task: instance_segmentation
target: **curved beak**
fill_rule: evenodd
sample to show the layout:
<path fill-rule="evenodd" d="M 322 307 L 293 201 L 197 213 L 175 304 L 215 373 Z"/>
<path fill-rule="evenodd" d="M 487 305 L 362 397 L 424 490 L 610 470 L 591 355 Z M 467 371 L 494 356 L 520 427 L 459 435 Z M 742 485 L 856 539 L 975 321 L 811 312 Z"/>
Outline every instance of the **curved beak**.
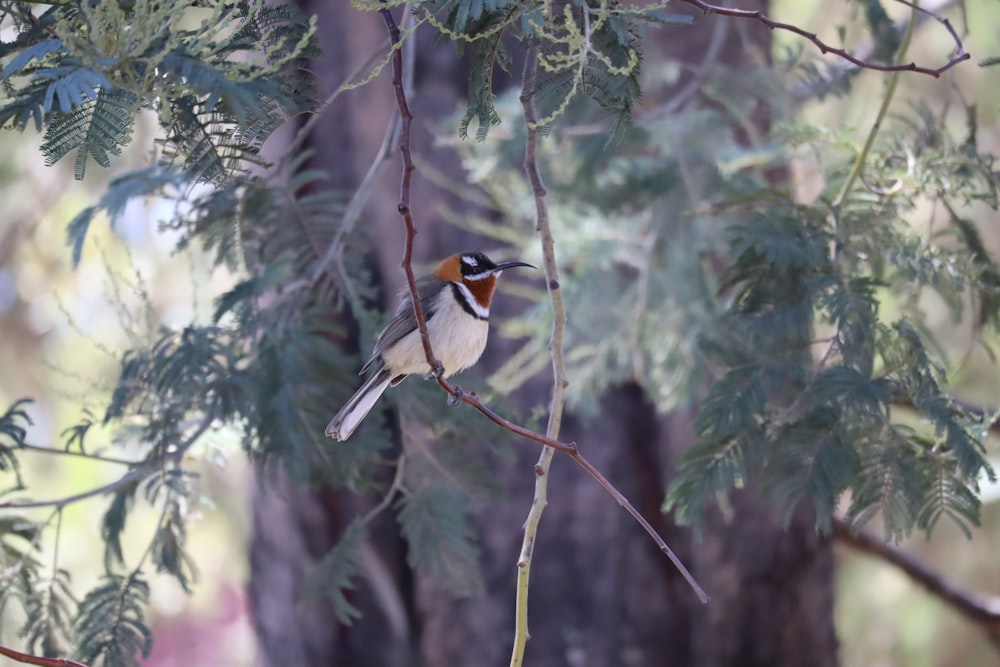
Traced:
<path fill-rule="evenodd" d="M 504 270 L 515 267 L 526 267 L 535 269 L 538 268 L 525 262 L 517 261 L 509 261 L 507 262 L 503 262 L 498 264 L 493 271 L 494 275 L 498 275 Z"/>

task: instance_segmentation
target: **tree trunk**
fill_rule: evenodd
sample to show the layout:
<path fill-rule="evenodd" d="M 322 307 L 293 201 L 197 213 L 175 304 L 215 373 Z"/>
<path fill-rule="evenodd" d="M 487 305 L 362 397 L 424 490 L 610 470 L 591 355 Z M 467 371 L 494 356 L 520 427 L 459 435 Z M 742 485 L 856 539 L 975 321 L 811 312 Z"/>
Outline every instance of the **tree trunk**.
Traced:
<path fill-rule="evenodd" d="M 563 438 L 578 442 L 582 451 L 656 526 L 714 599 L 704 607 L 639 526 L 580 468 L 557 455 L 549 485 L 550 500 L 535 549 L 529 620 L 531 635 L 525 664 L 537 667 L 674 664 L 695 667 L 836 666 L 837 644 L 833 628 L 833 559 L 830 540 L 815 535 L 811 510 L 800 507 L 785 532 L 772 508 L 750 491 L 732 494 L 732 521 L 724 521 L 719 510 L 708 512 L 701 543 L 659 511 L 679 456 L 692 443 L 691 414 L 658 415 L 636 385 L 607 392 L 600 418 L 566 417 Z M 496 475 L 506 494 L 477 517 L 486 593 L 470 599 L 450 598 L 419 572 L 410 571 L 391 519 L 378 529 L 365 563 L 372 566 L 356 601 L 366 616 L 348 628 L 339 626 L 325 605 L 300 605 L 297 586 L 337 538 L 358 501 L 337 494 L 288 488 L 255 496 L 251 592 L 260 644 L 260 664 L 270 667 L 503 665 L 508 661 L 513 634 L 515 577 L 523 524 L 533 493 L 536 444 L 518 441 L 516 462 L 496 465 Z M 344 186 L 356 186 L 378 147 L 394 99 L 386 73 L 347 96 L 312 138 L 318 161 Z M 467 80 L 451 46 L 433 45 L 427 30 L 421 32 L 414 97 L 414 149 L 457 180 L 457 160 L 443 148 L 432 148 L 426 127 L 455 111 Z M 349 4 L 312 1 L 305 10 L 318 13 L 325 56 L 321 73 L 325 90 L 337 85 L 383 39 L 384 29 L 377 15 L 353 10 Z M 655 50 L 701 63 L 719 21 L 729 21 L 730 34 L 715 58 L 726 65 L 751 61 L 747 53 L 768 53 L 770 35 L 760 24 L 707 16 L 693 29 L 660 31 L 661 43 L 647 37 L 647 67 Z M 381 181 L 367 215 L 379 244 L 376 257 L 388 295 L 400 286 L 399 262 L 403 234 L 396 209 L 399 171 L 395 164 Z M 413 208 L 419 224 L 417 255 L 421 261 L 476 245 L 465 234 L 435 221 L 434 210 L 443 195 L 416 174 Z M 535 378 L 514 400 L 522 407 L 547 403 L 549 378 Z M 481 364 L 491 370 L 512 352 L 510 344 L 494 337 Z"/>

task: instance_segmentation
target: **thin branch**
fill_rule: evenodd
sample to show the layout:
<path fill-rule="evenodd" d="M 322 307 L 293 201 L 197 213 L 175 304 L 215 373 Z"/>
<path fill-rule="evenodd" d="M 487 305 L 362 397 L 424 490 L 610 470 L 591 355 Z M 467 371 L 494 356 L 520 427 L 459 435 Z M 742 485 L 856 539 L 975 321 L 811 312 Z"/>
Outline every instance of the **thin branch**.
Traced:
<path fill-rule="evenodd" d="M 936 78 L 958 64 L 971 58 L 949 20 L 904 0 L 896 1 L 929 16 L 943 25 L 955 43 L 955 54 L 942 66 L 935 68 L 919 66 L 914 62 L 903 64 L 882 65 L 870 62 L 855 56 L 843 49 L 832 46 L 820 39 L 817 35 L 795 25 L 774 20 L 758 10 L 746 10 L 724 7 L 697 0 L 679 0 L 698 9 L 705 15 L 717 14 L 723 16 L 756 20 L 771 30 L 784 30 L 796 34 L 809 40 L 824 54 L 828 53 L 833 54 L 858 66 L 867 69 L 886 72 L 902 72 L 906 71 L 930 75 Z"/>
<path fill-rule="evenodd" d="M 92 497 L 114 492 L 156 471 L 164 461 L 171 460 L 178 461 L 182 459 L 188 449 L 205 433 L 215 420 L 218 409 L 217 407 L 205 415 L 197 429 L 174 449 L 165 454 L 162 459 L 146 461 L 135 467 L 118 479 L 107 484 L 76 494 L 61 498 L 39 501 L 11 501 L 0 503 L 0 510 L 7 509 L 27 509 L 45 507 L 53 507 L 59 510 L 69 505 Z"/>
<path fill-rule="evenodd" d="M 397 209 L 403 219 L 406 231 L 404 249 L 404 255 L 401 266 L 405 273 L 424 352 L 434 373 L 440 375 L 443 371 L 443 365 L 434 355 L 431 346 L 425 318 L 416 289 L 415 278 L 412 267 L 413 240 L 417 232 L 413 222 L 410 204 L 410 197 L 414 168 L 410 146 L 410 138 L 413 116 L 409 109 L 403 84 L 403 62 L 401 50 L 398 46 L 401 38 L 399 29 L 390 11 L 384 8 L 379 10 L 390 36 L 390 41 L 394 48 L 392 56 L 393 86 L 401 119 L 400 148 L 403 167 L 400 190 L 400 199 Z"/>
<path fill-rule="evenodd" d="M 92 497 L 111 493 L 141 479 L 152 472 L 154 467 L 150 464 L 133 469 L 113 482 L 73 495 L 55 499 L 36 501 L 11 501 L 0 503 L 0 509 L 27 509 L 45 507 L 53 507 L 61 509 L 69 505 Z"/>
<path fill-rule="evenodd" d="M 42 667 L 88 667 L 87 665 L 73 660 L 60 658 L 47 658 L 24 653 L 0 646 L 0 655 L 3 655 L 19 663 L 35 665 Z"/>
<path fill-rule="evenodd" d="M 310 282 L 314 287 L 331 263 L 341 254 L 346 239 L 360 217 L 364 207 L 372 196 L 375 184 L 392 154 L 393 148 L 398 143 L 402 122 L 397 106 L 392 113 L 384 135 L 382 143 L 360 184 L 355 190 L 345 210 L 339 227 L 325 254 L 315 268 Z M 393 58 L 398 54 L 410 62 L 413 61 L 414 38 L 393 52 Z M 404 7 L 404 30 L 407 22 L 412 22 L 412 14 L 408 5 Z M 404 80 L 404 89 L 411 89 L 412 81 Z"/>
<path fill-rule="evenodd" d="M 888 544 L 865 528 L 855 531 L 846 520 L 834 517 L 833 528 L 835 538 L 856 550 L 881 559 L 898 568 L 912 580 L 943 601 L 969 620 L 983 627 L 996 647 L 1000 650 L 1000 595 L 987 596 L 961 587 L 912 555 L 903 550 Z"/>
<path fill-rule="evenodd" d="M 860 68 L 847 62 L 835 65 L 831 65 L 820 81 L 811 82 L 805 81 L 793 85 L 790 89 L 790 97 L 796 103 L 801 103 L 814 96 L 815 90 L 830 90 Z M 922 7 L 922 13 L 917 18 L 917 29 L 929 20 L 937 20 L 936 13 L 944 11 L 957 3 L 961 8 L 965 4 L 960 0 L 928 0 L 926 7 Z M 877 44 L 874 39 L 855 50 L 856 57 L 862 60 L 867 60 L 876 49 Z M 898 26 L 895 31 L 901 40 L 909 29 L 909 21 L 906 25 Z"/>
<path fill-rule="evenodd" d="M 845 201 L 855 181 L 859 178 L 867 160 L 868 155 L 881 128 L 882 122 L 887 114 L 896 90 L 900 76 L 900 71 L 895 71 L 888 81 L 887 87 L 874 122 L 859 153 L 856 158 L 838 196 L 832 203 L 832 208 L 837 209 Z M 905 58 L 913 36 L 915 29 L 918 8 L 914 6 L 911 12 L 911 19 L 899 47 L 897 61 L 901 61 Z"/>
<path fill-rule="evenodd" d="M 537 78 L 539 50 L 536 42 L 527 49 L 522 79 L 521 101 L 527 132 L 523 167 L 532 189 L 536 210 L 536 227 L 542 248 L 544 272 L 553 315 L 553 323 L 549 346 L 553 373 L 553 387 L 546 436 L 555 439 L 559 438 L 567 385 L 564 356 L 564 333 L 567 319 L 560 286 L 560 281 L 546 199 L 546 191 L 541 175 L 537 155 L 539 128 L 534 99 Z M 516 592 L 515 633 L 510 667 L 521 667 L 528 637 L 528 597 L 532 556 L 542 515 L 547 504 L 547 486 L 554 449 L 546 447 L 542 449 L 534 470 L 536 476 L 533 501 L 524 525 L 524 535 L 519 559 Z"/>
<path fill-rule="evenodd" d="M 406 458 L 406 453 L 401 453 L 397 461 L 395 473 L 390 485 L 381 501 L 366 514 L 361 523 L 368 524 L 383 511 L 389 507 L 397 492 L 401 491 Z"/>
<path fill-rule="evenodd" d="M 407 285 L 426 358 L 436 380 L 455 402 L 461 401 L 475 408 L 493 422 L 506 430 L 538 443 L 558 450 L 566 454 L 587 471 L 645 530 L 678 569 L 702 602 L 707 602 L 709 598 L 678 558 L 650 524 L 609 481 L 580 454 L 575 443 L 564 443 L 531 431 L 499 416 L 480 401 L 474 392 L 465 392 L 443 378 L 443 366 L 435 356 L 431 347 L 426 321 L 417 291 L 415 277 L 411 266 L 413 241 L 417 231 L 413 222 L 410 204 L 412 176 L 414 169 L 410 148 L 410 131 L 413 117 L 409 109 L 402 81 L 402 57 L 397 47 L 393 56 L 393 86 L 403 122 L 400 147 L 403 169 L 398 210 L 403 219 L 406 232 L 402 265 L 407 281 Z M 384 8 L 379 10 L 394 45 L 398 43 L 400 32 L 390 11 Z"/>
<path fill-rule="evenodd" d="M 76 451 L 65 449 L 58 449 L 25 443 L 20 443 L 17 448 L 19 449 L 60 456 L 72 456 L 79 457 L 98 462 L 129 466 L 135 466 L 141 462 L 135 461 L 96 454 L 91 454 L 81 451 Z"/>

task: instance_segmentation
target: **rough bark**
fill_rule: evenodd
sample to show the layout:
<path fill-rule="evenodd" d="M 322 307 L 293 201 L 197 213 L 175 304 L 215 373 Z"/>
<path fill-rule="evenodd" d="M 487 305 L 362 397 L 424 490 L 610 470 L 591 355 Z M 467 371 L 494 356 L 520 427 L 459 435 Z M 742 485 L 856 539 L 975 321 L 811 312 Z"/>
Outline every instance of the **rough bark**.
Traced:
<path fill-rule="evenodd" d="M 639 527 L 587 476 L 567 461 L 556 457 L 532 575 L 529 642 L 526 663 L 536 667 L 675 664 L 695 667 L 836 666 L 837 648 L 832 616 L 832 552 L 829 540 L 816 537 L 808 508 L 797 511 L 787 532 L 781 529 L 774 510 L 750 492 L 732 495 L 733 518 L 727 523 L 717 511 L 710 512 L 702 543 L 658 512 L 678 457 L 692 443 L 689 414 L 658 415 L 635 385 L 607 392 L 600 418 L 567 417 L 563 438 L 579 442 L 585 455 L 650 518 L 714 598 L 703 607 Z M 260 665 L 275 667 L 339 665 L 428 666 L 507 664 L 513 632 L 515 568 L 524 518 L 531 503 L 536 445 L 516 442 L 516 462 L 497 464 L 496 474 L 506 494 L 478 516 L 486 594 L 470 599 L 452 599 L 419 573 L 411 573 L 391 525 L 383 526 L 369 554 L 381 574 L 362 584 L 357 602 L 366 616 L 350 628 L 340 627 L 323 605 L 297 605 L 296 585 L 342 530 L 352 502 L 340 495 L 286 488 L 283 497 L 255 497 L 252 592 L 261 647 Z M 316 135 L 317 159 L 346 185 L 358 182 L 381 138 L 392 100 L 386 77 L 352 94 Z M 411 101 L 415 116 L 415 150 L 455 178 L 457 161 L 442 148 L 431 147 L 426 127 L 453 111 L 467 79 L 451 47 L 430 44 L 425 35 L 420 47 L 416 95 Z M 327 55 L 321 71 L 327 86 L 339 81 L 383 34 L 377 15 L 357 13 L 348 3 L 321 3 L 307 3 L 307 10 L 320 13 L 320 32 Z M 389 169 L 367 214 L 380 245 L 376 253 L 387 295 L 394 294 L 400 283 L 401 231 L 397 213 L 398 169 Z M 413 199 L 418 222 L 417 255 L 421 261 L 472 245 L 468 236 L 438 222 L 433 212 L 442 194 L 418 177 Z M 731 22 L 731 32 L 714 59 L 730 65 L 750 62 L 747 53 L 767 53 L 770 35 L 752 24 Z M 693 30 L 662 31 L 658 49 L 700 63 L 719 17 L 708 17 Z M 547 402 L 548 378 L 538 378 L 515 397 L 521 407 Z M 494 337 L 481 364 L 492 370 L 511 352 L 510 345 Z M 405 612 L 405 621 L 394 620 L 393 609 Z M 495 315 L 502 318 L 509 304 L 500 304 Z"/>

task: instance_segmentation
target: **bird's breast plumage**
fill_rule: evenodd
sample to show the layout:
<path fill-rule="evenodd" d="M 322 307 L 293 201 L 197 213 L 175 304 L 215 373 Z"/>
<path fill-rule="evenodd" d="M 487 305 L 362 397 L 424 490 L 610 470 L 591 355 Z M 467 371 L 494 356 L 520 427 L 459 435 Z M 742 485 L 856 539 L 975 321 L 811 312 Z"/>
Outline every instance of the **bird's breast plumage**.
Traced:
<path fill-rule="evenodd" d="M 484 351 L 488 336 L 488 321 L 468 314 L 450 289 L 442 289 L 432 302 L 427 322 L 431 345 L 435 354 L 444 367 L 446 377 L 465 369 L 476 363 Z M 391 369 L 394 375 L 421 374 L 429 371 L 418 331 L 413 330 L 396 343 L 382 350 L 382 355 L 387 367 Z"/>

